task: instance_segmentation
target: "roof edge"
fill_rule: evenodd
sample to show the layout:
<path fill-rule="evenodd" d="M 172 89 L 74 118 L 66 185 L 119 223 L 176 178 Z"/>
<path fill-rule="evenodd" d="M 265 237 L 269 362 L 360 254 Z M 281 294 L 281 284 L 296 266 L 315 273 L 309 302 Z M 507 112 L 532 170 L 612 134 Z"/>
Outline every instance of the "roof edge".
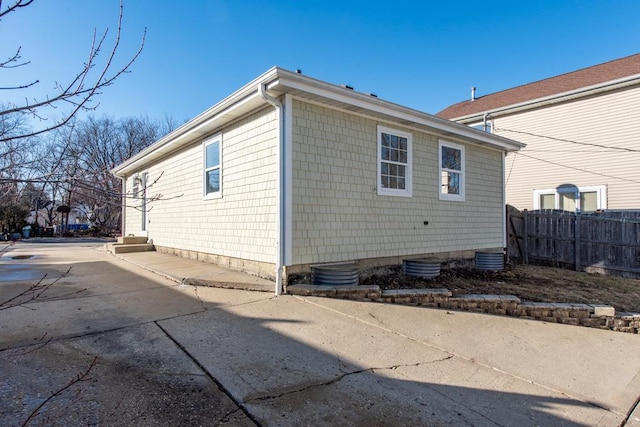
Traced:
<path fill-rule="evenodd" d="M 532 109 L 547 105 L 555 104 L 600 93 L 608 92 L 638 84 L 640 84 L 640 73 L 620 78 L 551 95 L 517 103 L 503 106 L 449 119 L 461 123 L 472 123 L 483 118 L 487 114 L 495 117 L 525 110 Z"/>
<path fill-rule="evenodd" d="M 310 94 L 314 94 L 385 115 L 393 118 L 426 126 L 445 135 L 456 135 L 467 140 L 466 142 L 489 146 L 502 151 L 516 151 L 522 148 L 525 144 L 485 132 L 417 110 L 377 98 L 365 93 L 358 92 L 311 77 L 277 67 L 273 67 L 264 73 L 186 123 L 174 130 L 140 152 L 112 169 L 111 174 L 123 178 L 141 166 L 160 158 L 183 145 L 191 142 L 227 119 L 220 117 L 244 104 L 254 107 L 265 102 L 258 93 L 258 85 L 266 85 L 268 90 L 284 93 L 290 89 L 296 89 Z M 219 122 L 215 122 L 216 118 L 221 118 Z"/>
<path fill-rule="evenodd" d="M 222 100 L 161 138 L 138 153 L 112 169 L 111 172 L 114 176 L 123 177 L 134 166 L 147 160 L 153 160 L 153 154 L 162 148 L 188 138 L 197 128 L 224 111 L 230 108 L 234 105 L 251 96 L 254 91 L 257 95 L 257 88 L 258 84 L 267 83 L 273 80 L 282 69 L 273 66 L 272 68 L 243 86 Z"/>
<path fill-rule="evenodd" d="M 267 88 L 278 90 L 279 85 L 302 90 L 306 92 L 339 100 L 399 119 L 427 126 L 444 134 L 454 134 L 489 145 L 504 151 L 517 151 L 526 146 L 526 144 L 469 127 L 465 125 L 408 107 L 378 98 L 365 93 L 348 90 L 333 84 L 307 76 L 302 76 L 286 70 L 282 71 Z"/>

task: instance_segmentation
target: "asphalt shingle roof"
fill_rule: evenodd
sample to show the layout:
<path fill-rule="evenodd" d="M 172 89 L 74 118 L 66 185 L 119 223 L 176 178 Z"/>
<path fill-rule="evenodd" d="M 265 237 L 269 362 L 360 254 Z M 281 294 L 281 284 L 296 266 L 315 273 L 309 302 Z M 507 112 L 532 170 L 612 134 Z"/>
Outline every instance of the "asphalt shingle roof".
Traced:
<path fill-rule="evenodd" d="M 640 73 L 640 53 L 637 54 L 596 65 L 575 71 L 497 92 L 479 97 L 472 101 L 468 100 L 454 104 L 437 113 L 436 116 L 447 119 L 454 119 L 503 107 L 579 89 L 585 87 L 596 85 Z"/>

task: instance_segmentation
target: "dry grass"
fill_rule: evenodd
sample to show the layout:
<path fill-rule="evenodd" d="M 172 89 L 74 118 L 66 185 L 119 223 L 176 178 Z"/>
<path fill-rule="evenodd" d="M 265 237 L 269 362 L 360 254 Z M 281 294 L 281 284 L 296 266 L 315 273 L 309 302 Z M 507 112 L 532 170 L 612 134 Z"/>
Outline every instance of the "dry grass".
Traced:
<path fill-rule="evenodd" d="M 603 304 L 614 306 L 616 311 L 631 312 L 640 312 L 640 280 L 592 274 L 548 267 L 518 265 L 508 267 L 502 272 L 485 272 L 469 269 L 442 270 L 439 277 L 432 279 L 422 279 L 404 276 L 400 268 L 392 269 L 386 274 L 372 276 L 364 280 L 362 284 L 377 284 L 383 289 L 418 288 L 448 288 L 454 295 L 471 294 L 484 294 L 515 295 L 524 301 L 539 302 L 559 302 L 570 303 Z"/>

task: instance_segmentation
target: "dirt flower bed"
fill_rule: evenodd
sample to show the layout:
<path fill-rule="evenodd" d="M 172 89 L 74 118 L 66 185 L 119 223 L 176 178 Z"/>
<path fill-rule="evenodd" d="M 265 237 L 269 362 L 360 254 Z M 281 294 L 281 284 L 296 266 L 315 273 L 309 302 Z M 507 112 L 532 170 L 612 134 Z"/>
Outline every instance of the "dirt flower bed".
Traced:
<path fill-rule="evenodd" d="M 619 312 L 640 312 L 640 280 L 592 274 L 548 267 L 517 265 L 506 267 L 504 271 L 496 272 L 484 272 L 468 268 L 443 269 L 439 277 L 432 279 L 423 279 L 403 275 L 401 267 L 389 269 L 382 273 L 365 278 L 360 283 L 364 285 L 378 285 L 382 289 L 448 288 L 454 296 L 466 294 L 488 294 L 515 295 L 523 301 L 536 302 L 556 302 L 612 305 Z"/>

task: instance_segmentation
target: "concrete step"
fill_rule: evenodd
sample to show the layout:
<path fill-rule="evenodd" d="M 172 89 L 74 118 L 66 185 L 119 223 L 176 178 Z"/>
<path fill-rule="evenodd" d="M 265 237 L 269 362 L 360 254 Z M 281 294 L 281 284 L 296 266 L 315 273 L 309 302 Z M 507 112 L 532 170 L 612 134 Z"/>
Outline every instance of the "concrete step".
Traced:
<path fill-rule="evenodd" d="M 120 236 L 122 237 L 118 237 L 118 239 L 117 243 L 120 244 L 126 244 L 124 245 L 133 244 L 146 244 L 148 240 L 148 238 L 144 236 Z"/>
<path fill-rule="evenodd" d="M 128 253 L 138 252 L 155 251 L 155 248 L 153 244 L 143 243 L 145 244 L 113 244 L 109 251 L 115 254 Z"/>

